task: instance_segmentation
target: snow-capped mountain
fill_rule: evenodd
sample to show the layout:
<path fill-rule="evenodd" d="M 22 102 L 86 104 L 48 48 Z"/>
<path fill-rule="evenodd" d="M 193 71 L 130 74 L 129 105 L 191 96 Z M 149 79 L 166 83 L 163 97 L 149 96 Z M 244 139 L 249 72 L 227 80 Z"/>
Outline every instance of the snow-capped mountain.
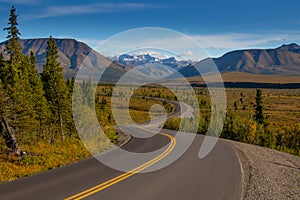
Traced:
<path fill-rule="evenodd" d="M 145 65 L 145 64 L 154 63 L 167 66 L 173 68 L 171 69 L 179 70 L 191 64 L 191 62 L 189 61 L 178 60 L 174 57 L 164 58 L 160 58 L 152 56 L 149 54 L 136 55 L 122 54 L 123 55 L 113 57 L 112 60 L 116 62 L 118 62 L 131 68 L 138 66 Z"/>

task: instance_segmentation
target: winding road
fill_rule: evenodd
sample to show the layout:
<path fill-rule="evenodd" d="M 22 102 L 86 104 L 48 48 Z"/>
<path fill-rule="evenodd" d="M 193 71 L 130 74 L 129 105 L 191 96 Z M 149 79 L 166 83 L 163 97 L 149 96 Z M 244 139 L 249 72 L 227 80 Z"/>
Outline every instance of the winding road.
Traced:
<path fill-rule="evenodd" d="M 202 135 L 197 135 L 190 146 L 181 157 L 169 165 L 159 170 L 145 173 L 141 173 L 152 167 L 168 160 L 180 145 L 180 141 L 176 141 L 175 136 L 176 132 L 167 130 L 161 130 L 160 134 L 153 134 L 152 130 L 142 128 L 133 126 L 123 126 L 122 129 L 126 132 L 132 135 L 139 135 L 144 134 L 152 137 L 139 138 L 134 137 L 126 144 L 121 148 L 128 151 L 137 153 L 158 152 L 151 159 L 149 158 L 135 166 L 129 162 L 130 157 L 120 157 L 113 160 L 121 165 L 128 164 L 129 172 L 124 172 L 113 169 L 101 163 L 95 158 L 91 158 L 60 168 L 28 177 L 5 183 L 0 185 L 0 199 L 7 200 L 18 200 L 16 199 L 29 200 L 77 199 L 134 200 L 156 200 L 221 199 L 241 199 L 241 169 L 237 156 L 230 143 L 220 139 L 212 151 L 203 159 L 198 159 L 198 153 L 204 138 Z M 113 156 L 117 149 L 103 153 L 104 156 Z M 181 114 L 185 112 L 185 108 Z"/>

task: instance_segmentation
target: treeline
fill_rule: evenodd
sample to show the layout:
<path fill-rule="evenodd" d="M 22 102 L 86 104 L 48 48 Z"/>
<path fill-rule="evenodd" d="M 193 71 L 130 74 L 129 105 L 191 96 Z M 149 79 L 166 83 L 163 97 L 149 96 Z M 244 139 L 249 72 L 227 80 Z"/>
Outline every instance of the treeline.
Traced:
<path fill-rule="evenodd" d="M 265 83 L 247 82 L 224 82 L 224 86 L 227 88 L 254 88 L 273 89 L 296 89 L 300 88 L 300 84 L 298 83 Z M 192 84 L 193 87 L 206 87 L 206 84 Z M 218 84 L 219 83 L 216 83 L 216 87 Z"/>
<path fill-rule="evenodd" d="M 67 137 L 71 137 L 76 132 L 72 116 L 71 97 L 74 83 L 74 79 L 64 80 L 63 69 L 57 61 L 58 55 L 57 47 L 53 38 L 49 37 L 48 46 L 46 52 L 46 59 L 43 72 L 39 74 L 36 68 L 36 59 L 33 51 L 28 55 L 22 54 L 22 47 L 19 43 L 19 36 L 21 35 L 18 29 L 16 10 L 13 6 L 10 11 L 10 16 L 8 22 L 8 27 L 4 28 L 7 33 L 7 40 L 4 52 L 0 54 L 0 133 L 5 142 L 6 146 L 16 155 L 21 155 L 26 153 L 20 149 L 18 143 L 27 144 L 35 143 L 44 140 L 53 143 L 57 140 L 63 140 Z"/>
<path fill-rule="evenodd" d="M 268 117 L 264 113 L 264 108 L 262 90 L 257 88 L 256 95 L 255 111 L 249 121 L 240 117 L 235 113 L 231 112 L 227 112 L 224 124 L 224 127 L 220 136 L 222 138 L 261 146 L 270 148 L 275 149 L 297 155 L 300 155 L 300 123 L 294 127 L 286 126 L 276 130 L 271 130 L 269 127 Z M 210 115 L 210 111 L 206 111 L 211 107 L 208 103 L 202 99 L 199 102 L 200 109 L 208 112 L 202 112 L 201 115 L 197 132 L 199 134 L 205 134 L 207 133 L 211 118 Z M 166 121 L 164 128 L 168 129 L 179 130 L 179 124 L 182 123 L 182 127 L 184 131 L 188 131 L 193 128 L 188 126 L 194 126 L 190 119 L 171 118 Z"/>

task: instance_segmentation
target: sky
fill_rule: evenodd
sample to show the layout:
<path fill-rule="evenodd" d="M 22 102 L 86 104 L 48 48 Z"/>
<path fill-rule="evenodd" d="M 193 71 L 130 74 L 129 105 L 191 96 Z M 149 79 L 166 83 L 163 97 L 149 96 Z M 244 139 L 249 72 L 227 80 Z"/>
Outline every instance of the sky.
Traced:
<path fill-rule="evenodd" d="M 217 57 L 231 50 L 253 48 L 274 48 L 283 44 L 294 43 L 300 43 L 300 16 L 299 12 L 300 4 L 300 0 L 229 0 L 225 1 L 209 0 L 171 0 L 173 1 L 159 0 L 142 1 L 134 0 L 118 0 L 106 1 L 87 0 L 83 1 L 39 0 L 0 0 L 0 27 L 6 28 L 10 9 L 13 4 L 16 7 L 19 21 L 19 29 L 21 33 L 21 38 L 25 39 L 30 38 L 43 38 L 51 36 L 58 38 L 73 38 L 86 43 L 94 49 L 101 42 L 102 42 L 116 34 L 135 28 L 150 27 L 156 27 L 170 29 L 187 35 L 199 43 L 211 57 Z M 7 33 L 3 31 L 0 31 L 1 42 L 5 40 Z M 166 45 L 166 48 L 172 50 L 171 46 Z M 173 40 L 169 39 L 169 44 L 172 44 Z M 178 39 L 173 38 L 175 42 Z"/>

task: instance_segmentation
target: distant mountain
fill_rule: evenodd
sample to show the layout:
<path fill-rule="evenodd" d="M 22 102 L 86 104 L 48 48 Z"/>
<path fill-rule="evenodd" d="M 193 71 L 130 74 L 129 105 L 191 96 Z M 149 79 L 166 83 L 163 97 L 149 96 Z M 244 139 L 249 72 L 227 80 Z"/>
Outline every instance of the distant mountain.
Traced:
<path fill-rule="evenodd" d="M 300 46 L 295 43 L 292 43 L 287 45 L 283 45 L 280 47 L 276 49 L 284 50 L 296 53 L 300 53 Z"/>
<path fill-rule="evenodd" d="M 77 75 L 76 74 L 79 68 L 85 59 L 85 63 L 92 63 L 96 66 L 100 66 L 107 58 L 98 53 L 84 43 L 78 41 L 73 39 L 55 39 L 56 44 L 58 48 L 58 61 L 64 69 L 64 73 L 66 77 Z M 29 55 L 31 50 L 35 53 L 37 62 L 37 68 L 40 73 L 43 69 L 43 65 L 45 62 L 47 44 L 48 38 L 40 38 L 38 39 L 28 39 L 20 40 L 20 43 L 23 47 L 23 53 Z M 112 63 L 109 69 L 110 73 L 106 73 L 106 79 L 117 79 L 125 73 L 125 70 L 122 68 L 123 66 L 113 63 Z M 0 52 L 3 52 L 5 47 L 5 41 L 0 44 Z M 91 54 L 92 52 L 94 56 L 86 56 Z"/>
<path fill-rule="evenodd" d="M 128 68 L 132 68 L 138 66 L 147 64 L 152 63 L 154 63 L 167 66 L 173 68 L 171 69 L 179 70 L 187 66 L 191 63 L 190 61 L 176 60 L 177 59 L 173 57 L 165 58 L 159 58 L 149 55 L 150 54 L 135 55 L 121 54 L 123 55 L 117 56 L 112 58 L 113 61 L 121 64 L 127 67 Z"/>
<path fill-rule="evenodd" d="M 300 46 L 294 43 L 286 45 L 283 45 L 280 47 L 273 49 L 258 49 L 240 50 L 229 52 L 225 54 L 221 57 L 212 59 L 217 66 L 220 72 L 245 72 L 255 74 L 292 75 L 300 76 Z M 181 69 L 180 71 L 183 75 L 188 77 L 200 75 L 191 64 L 185 68 Z M 203 60 L 196 64 L 203 67 L 207 61 L 207 59 Z"/>
<path fill-rule="evenodd" d="M 55 39 L 58 49 L 58 61 L 64 69 L 64 73 L 66 77 L 74 76 L 77 72 L 84 60 L 92 66 L 101 66 L 105 63 L 111 63 L 104 76 L 103 81 L 116 81 L 129 70 L 138 66 L 137 70 L 142 80 L 142 76 L 149 77 L 164 77 L 169 75 L 178 70 L 183 76 L 191 77 L 200 75 L 194 67 L 194 62 L 179 60 L 173 57 L 167 58 L 158 58 L 149 54 L 135 55 L 131 55 L 125 54 L 111 58 L 112 62 L 107 58 L 95 51 L 87 45 L 74 39 Z M 243 72 L 255 74 L 289 75 L 300 76 L 300 46 L 294 43 L 290 44 L 284 45 L 274 49 L 258 49 L 238 50 L 229 52 L 218 58 L 208 58 L 196 63 L 205 72 L 210 70 L 209 65 L 216 64 L 220 72 Z M 48 38 L 41 38 L 39 39 L 30 39 L 20 40 L 20 44 L 23 46 L 23 53 L 28 55 L 32 50 L 35 54 L 37 59 L 37 68 L 40 73 L 43 69 L 43 65 L 45 61 L 47 42 Z M 5 47 L 5 41 L 0 44 L 0 52 L 3 52 Z M 88 57 L 86 55 L 94 55 Z"/>

